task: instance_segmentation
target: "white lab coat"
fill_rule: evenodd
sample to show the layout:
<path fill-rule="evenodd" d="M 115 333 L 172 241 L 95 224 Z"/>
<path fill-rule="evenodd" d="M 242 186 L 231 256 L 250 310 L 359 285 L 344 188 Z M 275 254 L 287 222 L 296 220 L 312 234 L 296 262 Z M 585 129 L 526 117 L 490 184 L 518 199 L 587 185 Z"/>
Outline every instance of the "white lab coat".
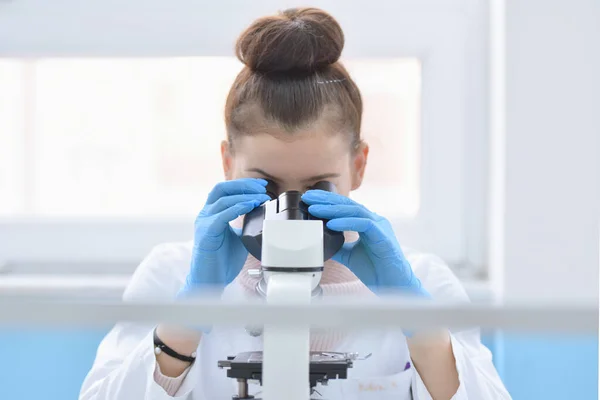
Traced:
<path fill-rule="evenodd" d="M 373 354 L 369 359 L 355 362 L 349 373 L 348 379 L 330 381 L 328 386 L 317 388 L 323 399 L 333 400 L 373 400 L 377 399 L 410 400 L 432 399 L 418 373 L 412 365 L 405 337 L 401 331 L 386 330 L 355 333 L 347 336 L 337 350 Z M 173 400 L 153 379 L 156 363 L 153 349 L 152 326 L 132 323 L 119 323 L 111 330 L 99 346 L 96 359 L 82 386 L 80 400 Z M 217 361 L 242 352 L 262 349 L 261 338 L 252 338 L 241 327 L 217 328 L 201 339 L 197 358 L 174 398 L 189 400 L 230 400 L 237 388 L 235 380 L 226 377 L 226 371 L 217 368 Z M 158 245 L 136 270 L 124 294 L 126 300 L 149 298 L 171 300 L 181 287 L 189 270 L 192 243 Z M 460 381 L 459 389 L 452 400 L 473 400 L 510 399 L 492 363 L 490 351 L 481 344 L 478 329 L 451 333 L 451 339 Z M 457 279 L 443 262 L 437 257 L 406 251 L 406 256 L 423 285 L 433 297 L 439 300 L 468 301 L 467 295 Z M 236 296 L 241 288 L 231 283 L 225 290 L 224 296 Z M 258 394 L 260 387 L 251 385 L 249 394 Z"/>

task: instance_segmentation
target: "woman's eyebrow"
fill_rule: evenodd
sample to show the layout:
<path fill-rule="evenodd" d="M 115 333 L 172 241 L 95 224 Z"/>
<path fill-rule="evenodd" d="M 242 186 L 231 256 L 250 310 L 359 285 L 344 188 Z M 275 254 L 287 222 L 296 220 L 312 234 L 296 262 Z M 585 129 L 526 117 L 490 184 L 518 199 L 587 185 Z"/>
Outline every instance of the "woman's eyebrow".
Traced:
<path fill-rule="evenodd" d="M 322 174 L 311 177 L 305 180 L 306 181 L 316 181 L 325 180 L 331 178 L 335 178 L 340 177 L 340 174 L 338 173 L 324 173 L 326 174 Z"/>
<path fill-rule="evenodd" d="M 314 182 L 331 178 L 335 178 L 340 177 L 340 173 L 327 173 L 318 175 L 302 180 L 305 182 Z M 258 173 L 262 175 L 268 179 L 275 181 L 280 181 L 280 179 L 272 175 L 261 169 L 257 168 L 250 168 L 245 171 L 248 172 L 254 172 Z"/>
<path fill-rule="evenodd" d="M 261 169 L 257 168 L 250 168 L 245 170 L 247 171 L 245 172 L 254 172 L 258 173 L 262 175 L 268 179 L 275 181 L 279 181 L 279 179 Z"/>

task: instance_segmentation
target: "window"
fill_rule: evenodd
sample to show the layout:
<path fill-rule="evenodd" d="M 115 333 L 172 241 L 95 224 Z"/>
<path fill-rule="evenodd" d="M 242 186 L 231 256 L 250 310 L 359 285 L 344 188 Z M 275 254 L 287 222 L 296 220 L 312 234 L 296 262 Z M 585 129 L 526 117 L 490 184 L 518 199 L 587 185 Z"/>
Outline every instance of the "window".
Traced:
<path fill-rule="evenodd" d="M 5 160 L 14 164 L 6 178 L 12 205 L 1 210 L 6 215 L 50 217 L 195 217 L 213 184 L 223 179 L 219 146 L 225 135 L 223 112 L 226 95 L 242 65 L 233 57 L 196 57 L 191 58 L 109 59 L 44 59 L 11 62 L 4 67 L 20 78 L 6 84 L 9 90 L 3 91 L 3 101 L 10 105 L 5 149 L 11 156 Z M 415 215 L 418 207 L 418 152 L 420 92 L 420 65 L 417 59 L 349 60 L 347 65 L 362 90 L 365 102 L 364 133 L 371 146 L 371 159 L 364 187 L 356 195 L 388 217 Z M 14 101 L 14 92 L 21 93 L 22 101 Z M 23 188 L 17 188 L 14 181 L 23 182 Z M 15 163 L 16 156 L 25 161 Z"/>
<path fill-rule="evenodd" d="M 27 0 L 0 4 L 0 100 L 0 260 L 77 260 L 137 262 L 156 242 L 191 239 L 191 224 L 212 184 L 222 178 L 217 144 L 224 136 L 222 118 L 224 101 L 229 85 L 241 66 L 232 56 L 236 35 L 256 17 L 298 4 L 285 0 L 263 0 L 252 2 L 225 0 L 208 9 L 197 2 L 183 1 L 174 6 L 152 0 L 123 2 L 91 0 L 84 6 L 73 0 L 50 3 L 40 0 Z M 365 100 L 364 135 L 373 148 L 364 187 L 354 197 L 390 218 L 403 244 L 436 253 L 452 264 L 467 264 L 471 253 L 482 259 L 485 209 L 483 196 L 473 195 L 472 178 L 484 173 L 486 142 L 470 140 L 486 129 L 484 0 L 375 1 L 366 5 L 361 1 L 333 2 L 324 0 L 312 2 L 332 13 L 340 22 L 347 36 L 343 59 L 360 86 Z M 466 212 L 467 208 L 481 211 L 477 214 Z M 32 252 L 30 242 L 40 244 Z"/>

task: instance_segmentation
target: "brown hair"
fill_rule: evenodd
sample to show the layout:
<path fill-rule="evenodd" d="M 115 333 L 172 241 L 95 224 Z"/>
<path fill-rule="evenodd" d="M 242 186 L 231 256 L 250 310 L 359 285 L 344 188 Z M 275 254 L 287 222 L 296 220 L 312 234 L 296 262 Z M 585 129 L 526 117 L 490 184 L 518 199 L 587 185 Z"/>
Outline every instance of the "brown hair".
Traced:
<path fill-rule="evenodd" d="M 362 101 L 359 89 L 339 60 L 344 44 L 344 34 L 338 22 L 326 12 L 315 8 L 287 9 L 278 15 L 259 18 L 241 34 L 236 45 L 236 55 L 245 65 L 244 69 L 239 73 L 228 95 L 225 110 L 225 119 L 229 143 L 238 136 L 270 131 L 272 127 L 282 129 L 289 133 L 305 128 L 318 121 L 323 121 L 335 132 L 342 131 L 350 135 L 352 148 L 357 148 L 361 141 L 360 134 L 362 111 Z"/>

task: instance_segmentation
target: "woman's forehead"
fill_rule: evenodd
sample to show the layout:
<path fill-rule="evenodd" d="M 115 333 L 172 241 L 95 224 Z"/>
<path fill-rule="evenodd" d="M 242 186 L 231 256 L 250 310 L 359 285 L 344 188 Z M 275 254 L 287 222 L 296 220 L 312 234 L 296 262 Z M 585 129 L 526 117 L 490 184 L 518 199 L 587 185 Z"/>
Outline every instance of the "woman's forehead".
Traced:
<path fill-rule="evenodd" d="M 314 177 L 324 175 L 335 176 L 346 175 L 349 163 L 349 152 L 343 139 L 342 135 L 319 135 L 298 137 L 294 140 L 281 140 L 273 136 L 265 134 L 261 135 L 245 137 L 236 151 L 237 167 L 241 173 L 256 173 L 274 180 L 304 182 L 310 180 Z"/>
<path fill-rule="evenodd" d="M 297 133 L 284 138 L 266 134 L 262 134 L 242 137 L 236 140 L 236 153 L 247 160 L 261 160 L 265 158 L 304 158 L 308 157 L 314 160 L 319 159 L 324 162 L 332 159 L 336 159 L 348 153 L 349 149 L 346 138 L 339 134 L 333 135 Z"/>

